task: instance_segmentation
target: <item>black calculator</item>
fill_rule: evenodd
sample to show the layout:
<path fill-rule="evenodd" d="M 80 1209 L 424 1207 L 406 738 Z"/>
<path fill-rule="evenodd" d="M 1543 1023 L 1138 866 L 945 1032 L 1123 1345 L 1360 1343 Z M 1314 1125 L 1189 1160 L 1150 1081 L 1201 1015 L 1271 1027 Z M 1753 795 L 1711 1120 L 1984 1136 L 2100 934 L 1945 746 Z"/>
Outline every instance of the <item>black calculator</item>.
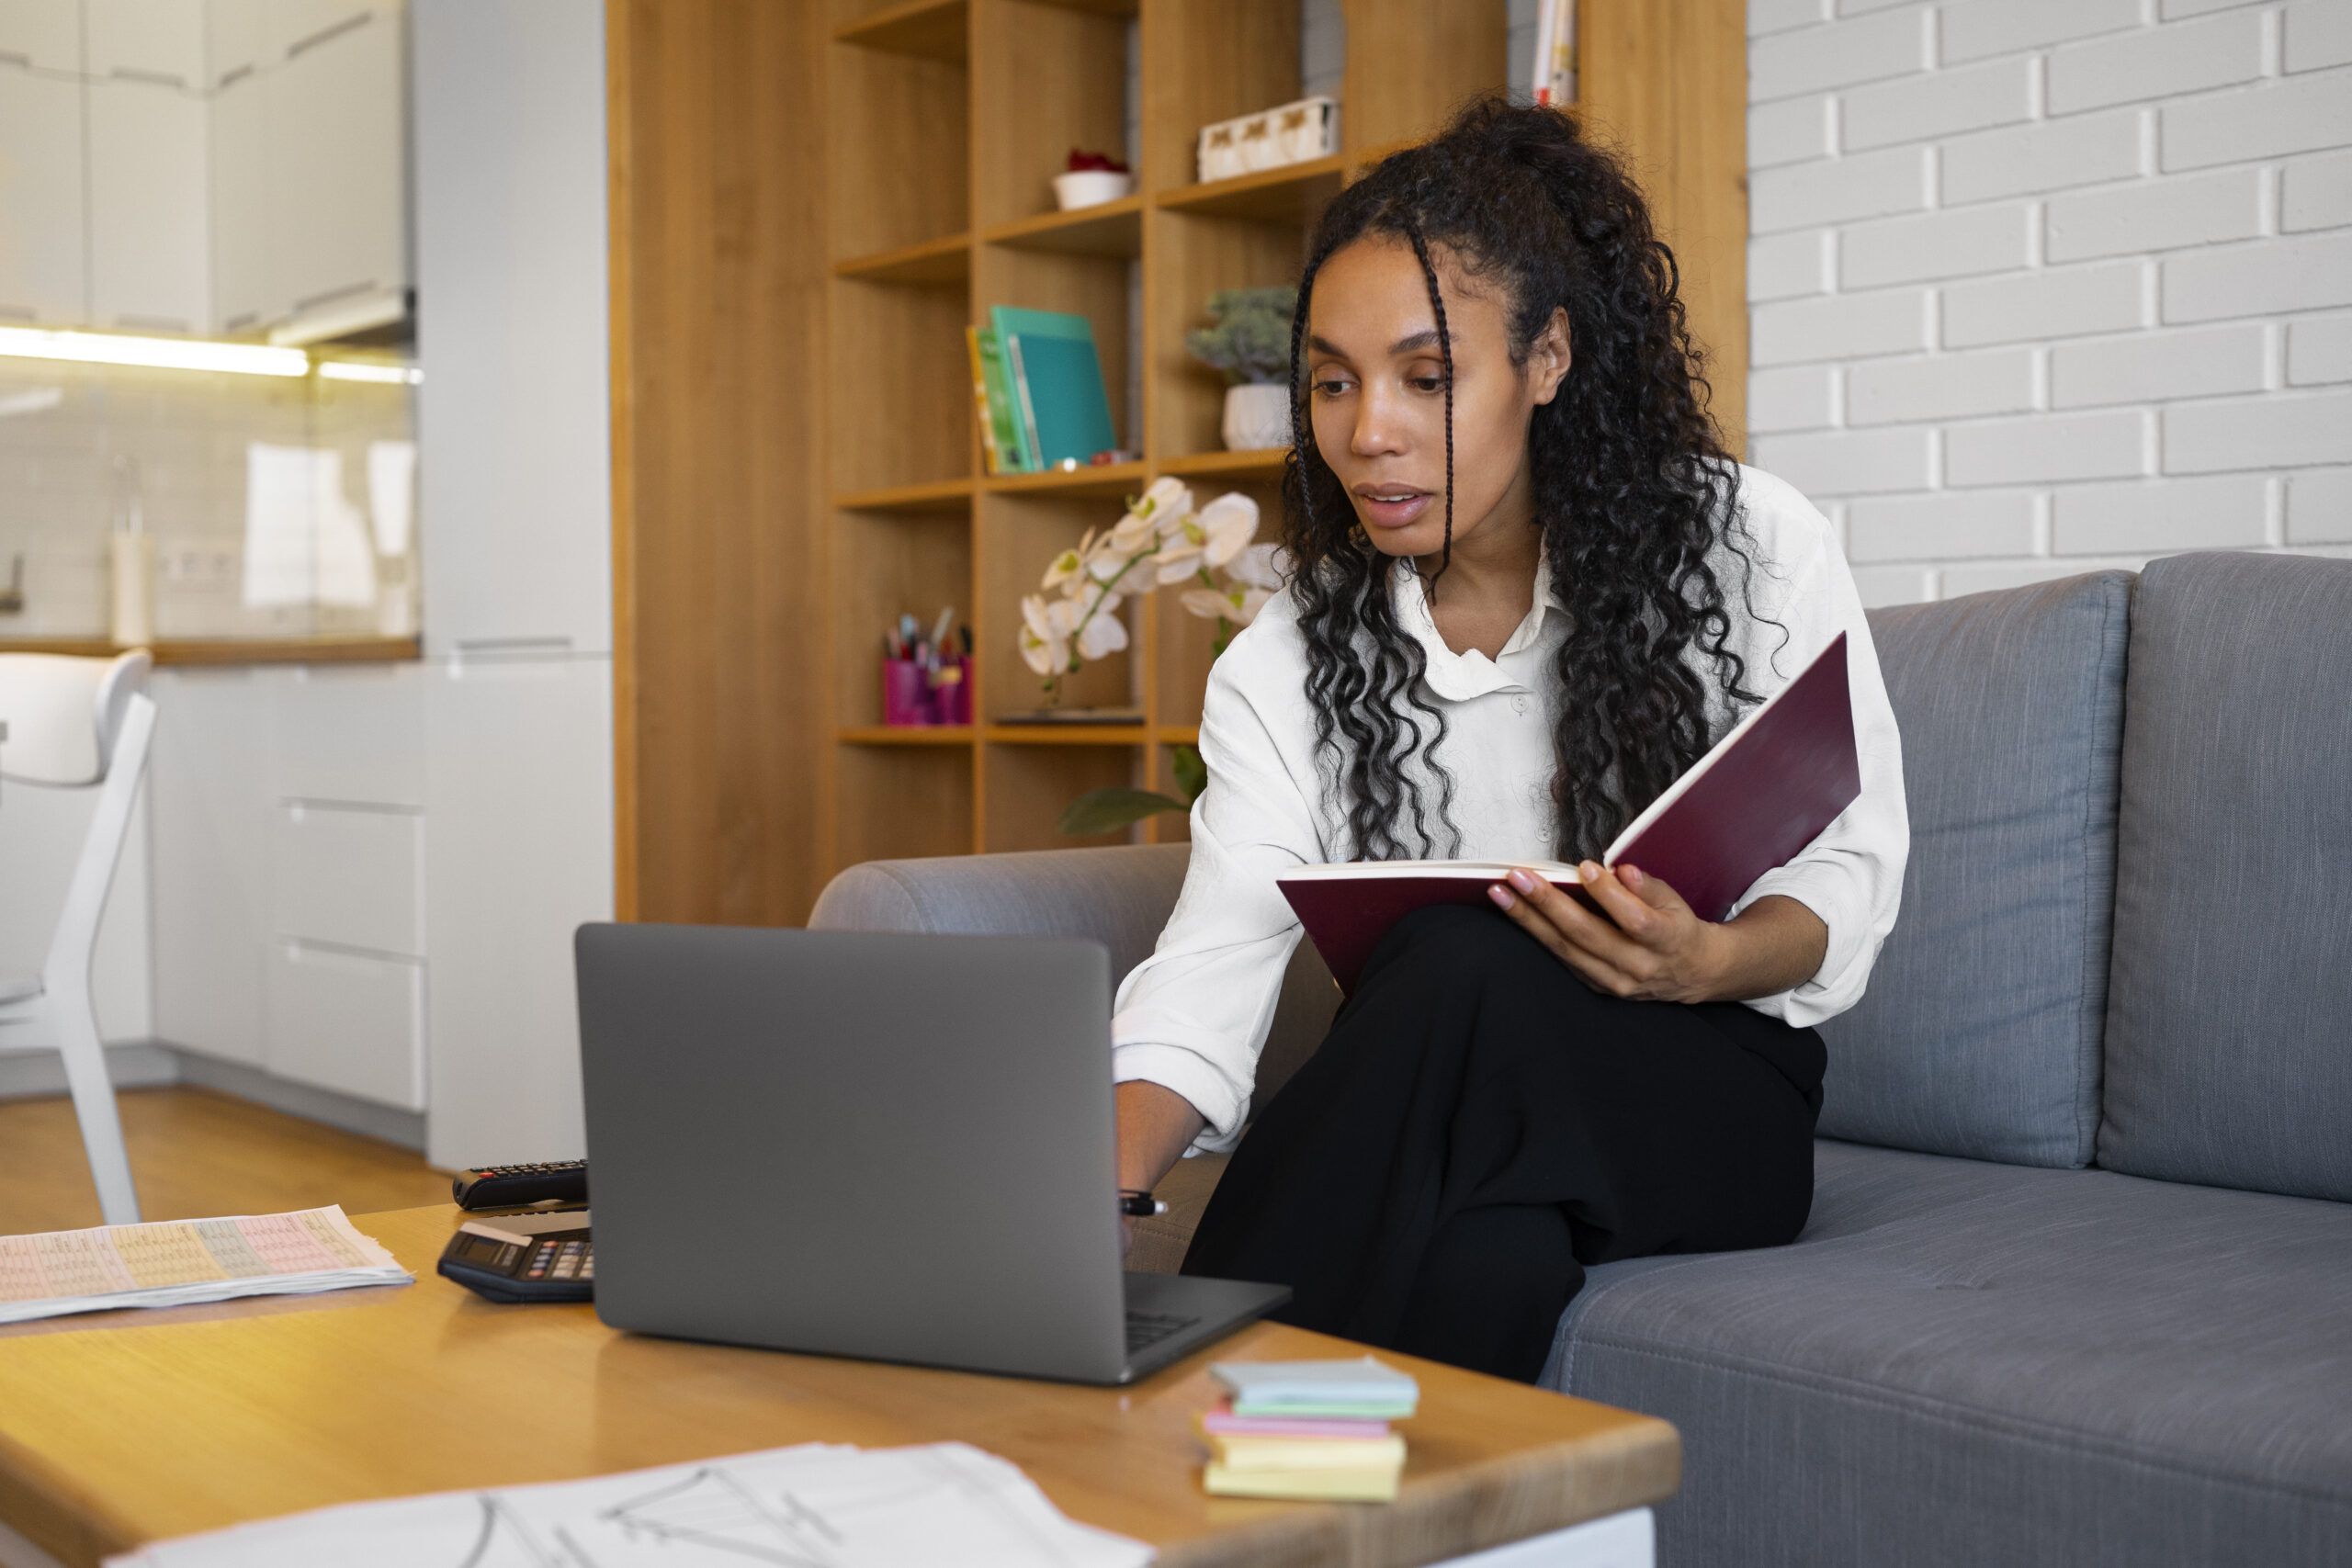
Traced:
<path fill-rule="evenodd" d="M 467 1220 L 452 1237 L 440 1258 L 436 1272 L 492 1301 L 505 1303 L 592 1301 L 594 1255 L 588 1211 L 574 1211 Z"/>

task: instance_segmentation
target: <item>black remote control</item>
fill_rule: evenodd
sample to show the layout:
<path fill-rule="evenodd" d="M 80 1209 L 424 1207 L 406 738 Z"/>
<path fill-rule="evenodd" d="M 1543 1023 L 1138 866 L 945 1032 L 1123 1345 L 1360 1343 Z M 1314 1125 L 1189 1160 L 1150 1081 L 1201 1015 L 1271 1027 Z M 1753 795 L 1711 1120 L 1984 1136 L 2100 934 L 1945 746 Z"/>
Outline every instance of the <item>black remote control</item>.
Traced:
<path fill-rule="evenodd" d="M 469 1210 L 516 1207 L 545 1201 L 583 1202 L 587 1201 L 587 1161 L 573 1160 L 512 1165 L 463 1170 L 453 1180 L 453 1197 L 459 1207 Z"/>

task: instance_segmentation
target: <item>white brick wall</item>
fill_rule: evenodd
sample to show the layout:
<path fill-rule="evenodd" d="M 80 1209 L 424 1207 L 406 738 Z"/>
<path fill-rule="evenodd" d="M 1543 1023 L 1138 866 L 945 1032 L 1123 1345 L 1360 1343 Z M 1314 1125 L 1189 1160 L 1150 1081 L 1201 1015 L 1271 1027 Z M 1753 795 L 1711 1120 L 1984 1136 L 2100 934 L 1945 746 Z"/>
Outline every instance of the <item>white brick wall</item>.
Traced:
<path fill-rule="evenodd" d="M 2352 0 L 1749 0 L 1752 370 L 1749 395 L 1752 459 L 1810 494 L 1838 523 L 1867 603 L 1953 596 L 2202 548 L 2266 548 L 2352 557 Z"/>

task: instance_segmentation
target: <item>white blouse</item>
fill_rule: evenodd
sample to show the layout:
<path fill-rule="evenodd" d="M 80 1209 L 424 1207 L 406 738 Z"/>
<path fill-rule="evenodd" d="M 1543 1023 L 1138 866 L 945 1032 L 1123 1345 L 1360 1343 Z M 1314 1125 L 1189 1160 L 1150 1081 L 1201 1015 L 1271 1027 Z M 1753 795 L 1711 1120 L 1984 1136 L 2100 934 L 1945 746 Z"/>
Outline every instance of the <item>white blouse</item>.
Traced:
<path fill-rule="evenodd" d="M 1193 1150 L 1228 1150 L 1238 1142 L 1282 981 L 1302 928 L 1274 881 L 1287 868 L 1351 855 L 1344 817 L 1326 791 L 1316 756 L 1314 715 L 1304 692 L 1308 662 L 1293 598 L 1283 594 L 1238 636 L 1210 671 L 1199 744 L 1209 782 L 1191 811 L 1191 862 L 1182 894 L 1154 953 L 1121 984 L 1112 1021 L 1115 1079 L 1156 1081 L 1185 1098 L 1208 1122 Z M 1788 682 L 1841 630 L 1849 637 L 1849 676 L 1861 795 L 1795 860 L 1757 880 L 1734 908 L 1776 893 L 1805 904 L 1828 928 L 1826 956 L 1813 979 L 1747 1005 L 1801 1027 L 1835 1016 L 1860 999 L 1879 948 L 1894 921 L 1909 841 L 1897 730 L 1856 588 L 1827 520 L 1790 485 L 1743 468 L 1740 489 L 1753 574 L 1722 547 L 1712 562 L 1734 620 L 1728 646 L 1746 660 L 1746 687 L 1764 697 Z M 1496 658 L 1451 651 L 1437 631 L 1411 561 L 1400 561 L 1393 592 L 1399 617 L 1426 652 L 1423 695 L 1442 706 L 1450 728 L 1436 754 L 1456 791 L 1447 821 L 1459 832 L 1458 858 L 1517 862 L 1555 858 L 1552 731 L 1551 660 L 1566 629 L 1566 608 L 1544 579 L 1533 605 Z M 1714 690 L 1711 660 L 1693 661 Z M 1727 723 L 1717 694 L 1714 734 Z"/>

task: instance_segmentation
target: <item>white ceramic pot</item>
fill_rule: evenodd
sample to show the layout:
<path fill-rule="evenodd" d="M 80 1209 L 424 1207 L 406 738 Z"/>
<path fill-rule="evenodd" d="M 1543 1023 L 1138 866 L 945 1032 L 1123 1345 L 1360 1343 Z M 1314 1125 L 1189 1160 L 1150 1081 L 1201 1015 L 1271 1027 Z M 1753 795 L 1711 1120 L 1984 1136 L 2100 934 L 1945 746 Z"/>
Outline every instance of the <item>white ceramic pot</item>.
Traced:
<path fill-rule="evenodd" d="M 1228 387 L 1225 400 L 1221 434 L 1227 450 L 1254 450 L 1288 446 L 1292 439 L 1290 389 L 1285 384 L 1242 384 Z"/>
<path fill-rule="evenodd" d="M 1100 170 L 1087 170 L 1065 173 L 1053 178 L 1052 183 L 1058 206 L 1063 210 L 1072 210 L 1119 199 L 1128 195 L 1133 187 L 1133 175 L 1126 173 Z"/>

